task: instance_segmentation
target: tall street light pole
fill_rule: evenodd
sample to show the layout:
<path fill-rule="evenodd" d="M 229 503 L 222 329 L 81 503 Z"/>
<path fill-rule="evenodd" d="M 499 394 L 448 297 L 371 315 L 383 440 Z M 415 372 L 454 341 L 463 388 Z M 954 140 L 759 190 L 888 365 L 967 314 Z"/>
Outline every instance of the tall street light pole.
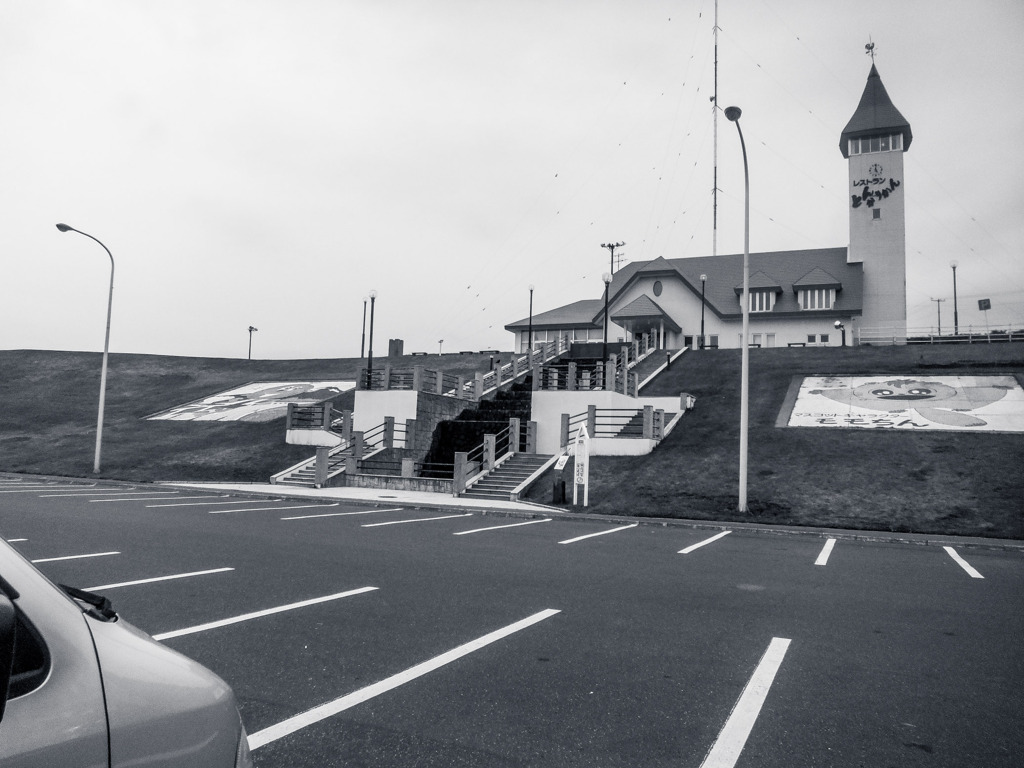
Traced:
<path fill-rule="evenodd" d="M 529 314 L 528 337 L 528 344 L 527 351 L 532 351 L 533 347 L 532 316 L 534 284 L 529 284 Z"/>
<path fill-rule="evenodd" d="M 705 286 L 707 278 L 707 274 L 701 274 L 700 277 L 702 288 L 701 296 L 702 300 L 701 309 L 701 320 L 699 344 L 699 349 L 704 349 L 705 345 Z"/>
<path fill-rule="evenodd" d="M 608 357 L 607 348 L 608 338 L 609 318 L 608 314 L 609 308 L 609 294 L 610 284 L 613 276 L 609 273 L 604 273 L 602 279 L 605 285 L 604 304 L 605 304 L 604 315 L 604 322 L 603 345 L 602 359 L 607 363 Z"/>
<path fill-rule="evenodd" d="M 369 291 L 370 307 L 370 319 L 369 344 L 367 362 L 367 367 L 366 390 L 372 389 L 373 357 L 373 338 L 374 316 L 375 300 L 378 293 L 374 290 Z"/>
<path fill-rule="evenodd" d="M 62 223 L 58 223 L 56 227 L 62 232 L 74 231 L 95 241 L 106 251 L 110 261 L 110 276 L 105 336 L 102 362 L 98 412 L 93 473 L 99 473 L 101 468 L 102 435 L 104 416 L 109 344 L 115 263 L 111 253 L 102 242 L 93 236 Z"/>
<path fill-rule="evenodd" d="M 361 348 L 360 357 L 361 359 L 365 357 L 366 327 L 366 314 L 368 298 L 364 296 L 363 301 L 362 333 L 361 342 Z"/>
<path fill-rule="evenodd" d="M 726 118 L 735 123 L 739 134 L 743 159 L 745 187 L 744 232 L 743 282 L 742 295 L 741 384 L 740 444 L 739 494 L 738 511 L 747 512 L 747 469 L 748 447 L 749 375 L 749 221 L 750 202 L 749 173 L 744 139 L 739 121 L 741 109 L 732 105 L 725 110 Z"/>
<path fill-rule="evenodd" d="M 257 332 L 258 329 L 250 325 L 248 328 L 249 335 L 248 358 L 251 361 L 252 336 L 253 332 Z"/>
<path fill-rule="evenodd" d="M 953 288 L 954 310 L 954 335 L 958 335 L 958 316 L 957 293 L 956 271 L 958 264 L 958 262 L 954 260 L 950 264 L 953 274 Z"/>

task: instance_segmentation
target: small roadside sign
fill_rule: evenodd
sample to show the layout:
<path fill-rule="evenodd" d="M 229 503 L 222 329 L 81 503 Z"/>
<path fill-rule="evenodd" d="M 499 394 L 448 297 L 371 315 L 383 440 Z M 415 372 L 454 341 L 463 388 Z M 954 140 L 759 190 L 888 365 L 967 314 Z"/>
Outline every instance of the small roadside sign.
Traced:
<path fill-rule="evenodd" d="M 578 504 L 579 486 L 583 485 L 583 506 L 588 506 L 589 494 L 589 457 L 590 439 L 585 424 L 582 424 L 577 433 L 574 445 L 574 453 L 575 461 L 574 468 L 573 505 Z"/>

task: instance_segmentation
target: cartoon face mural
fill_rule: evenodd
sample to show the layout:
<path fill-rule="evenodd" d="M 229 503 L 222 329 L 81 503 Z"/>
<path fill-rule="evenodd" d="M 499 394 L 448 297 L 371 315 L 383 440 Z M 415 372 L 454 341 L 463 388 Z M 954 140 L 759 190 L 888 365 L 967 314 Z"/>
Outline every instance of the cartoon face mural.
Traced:
<path fill-rule="evenodd" d="M 303 382 L 256 382 L 175 407 L 148 417 L 151 420 L 262 422 L 284 417 L 289 402 L 321 402 L 332 398 L 354 387 L 355 381 L 307 381 Z"/>
<path fill-rule="evenodd" d="M 804 380 L 789 420 L 789 426 L 840 426 L 886 428 L 1024 431 L 1024 391 L 1012 376 L 971 377 L 963 376 L 921 379 L 888 377 L 810 377 Z"/>

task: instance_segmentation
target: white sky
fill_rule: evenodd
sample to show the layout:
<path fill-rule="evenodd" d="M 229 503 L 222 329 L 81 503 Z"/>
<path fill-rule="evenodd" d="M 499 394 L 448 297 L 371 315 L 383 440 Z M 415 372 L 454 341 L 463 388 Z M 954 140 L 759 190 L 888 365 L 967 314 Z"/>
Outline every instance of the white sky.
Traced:
<path fill-rule="evenodd" d="M 111 351 L 245 358 L 252 324 L 254 358 L 323 358 L 359 355 L 364 295 L 377 289 L 374 354 L 386 352 L 388 338 L 402 338 L 410 351 L 512 348 L 505 324 L 528 315 L 528 285 L 535 284 L 535 314 L 581 298 L 600 298 L 609 255 L 600 243 L 622 240 L 629 260 L 709 255 L 712 241 L 713 0 L 123 0 L 0 0 L 0 349 L 100 350 L 103 342 L 109 261 L 98 244 L 53 226 L 63 221 L 104 241 L 116 260 Z M 719 104 L 740 106 L 752 175 L 751 251 L 848 245 L 847 171 L 837 140 L 861 97 L 871 63 L 863 48 L 871 36 L 883 84 L 915 133 L 905 160 L 909 325 L 934 326 L 939 297 L 944 329 L 952 327 L 952 269 L 956 258 L 960 326 L 985 326 L 976 300 L 991 297 L 990 323 L 1024 327 L 1024 265 L 1017 253 L 1024 236 L 1024 4 L 1017 0 L 904 0 L 861 4 L 844 0 L 719 0 Z M 742 167 L 735 127 L 719 116 L 719 253 L 742 252 Z"/>

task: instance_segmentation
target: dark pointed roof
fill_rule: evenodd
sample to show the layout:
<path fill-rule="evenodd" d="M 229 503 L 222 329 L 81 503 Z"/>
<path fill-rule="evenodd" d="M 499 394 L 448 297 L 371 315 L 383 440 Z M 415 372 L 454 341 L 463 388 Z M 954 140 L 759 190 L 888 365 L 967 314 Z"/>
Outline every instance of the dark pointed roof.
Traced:
<path fill-rule="evenodd" d="M 881 80 L 876 67 L 872 64 L 865 88 L 856 111 L 842 132 L 840 143 L 840 148 L 844 157 L 848 157 L 848 139 L 890 132 L 901 132 L 903 136 L 903 151 L 907 150 L 912 140 L 912 131 L 909 123 L 893 104 Z"/>
<path fill-rule="evenodd" d="M 659 320 L 665 322 L 667 329 L 677 333 L 681 331 L 680 327 L 655 301 L 645 294 L 635 299 L 623 308 L 611 313 L 611 319 L 615 322 L 620 324 L 624 321 L 633 320 Z M 672 266 L 665 260 L 661 259 L 670 270 Z M 674 269 L 672 274 L 678 274 Z"/>

